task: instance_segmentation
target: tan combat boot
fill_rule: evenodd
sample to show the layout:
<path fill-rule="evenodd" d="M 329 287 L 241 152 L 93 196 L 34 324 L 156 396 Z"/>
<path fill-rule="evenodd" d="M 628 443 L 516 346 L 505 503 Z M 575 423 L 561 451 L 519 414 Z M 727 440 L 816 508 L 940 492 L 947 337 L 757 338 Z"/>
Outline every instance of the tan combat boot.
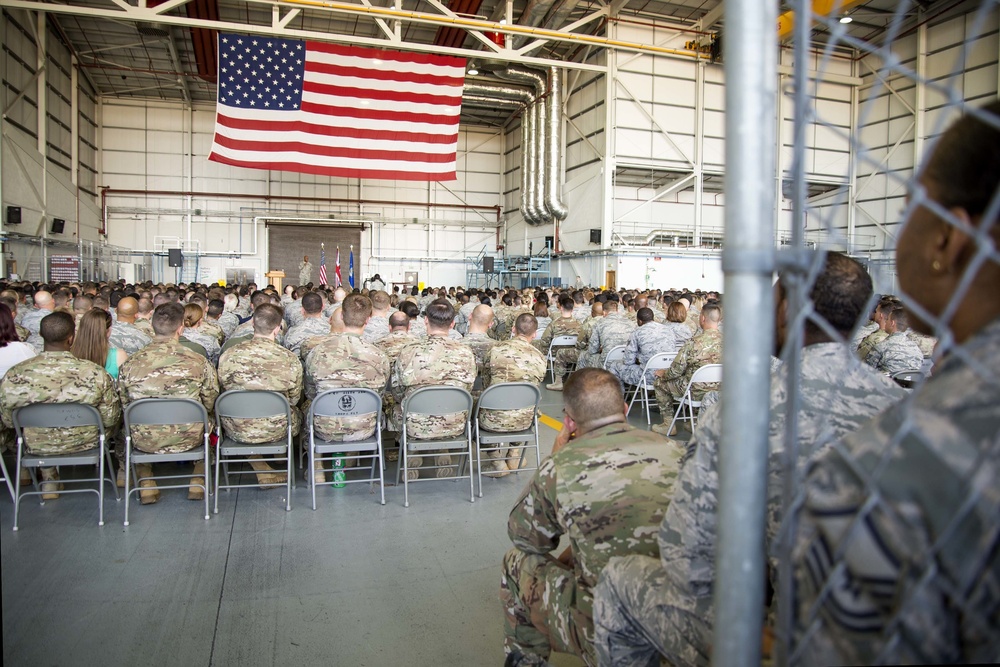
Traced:
<path fill-rule="evenodd" d="M 204 500 L 204 489 L 193 485 L 205 483 L 204 475 L 205 471 L 205 466 L 203 461 L 197 461 L 194 466 L 193 476 L 190 482 L 192 486 L 189 487 L 188 500 L 199 501 Z"/>
<path fill-rule="evenodd" d="M 268 490 L 287 484 L 287 474 L 275 472 L 260 456 L 252 456 L 251 467 L 257 472 L 256 476 L 259 484 L 266 485 L 263 489 Z"/>
<path fill-rule="evenodd" d="M 40 485 L 41 491 L 43 492 L 42 499 L 47 500 L 57 499 L 60 494 L 56 492 L 63 490 L 63 485 L 59 480 L 59 476 L 58 471 L 54 468 L 41 468 L 41 476 L 44 481 Z"/>
<path fill-rule="evenodd" d="M 158 501 L 160 493 L 156 486 L 155 480 L 142 478 L 152 476 L 152 468 L 151 464 L 136 464 L 136 476 L 140 479 L 140 503 L 144 505 L 153 504 Z"/>

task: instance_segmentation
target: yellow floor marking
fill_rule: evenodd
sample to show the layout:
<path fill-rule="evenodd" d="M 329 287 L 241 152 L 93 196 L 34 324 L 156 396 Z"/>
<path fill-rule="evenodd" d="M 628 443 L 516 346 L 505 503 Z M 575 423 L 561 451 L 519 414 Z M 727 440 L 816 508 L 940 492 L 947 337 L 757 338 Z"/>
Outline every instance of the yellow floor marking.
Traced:
<path fill-rule="evenodd" d="M 539 413 L 539 421 L 543 424 L 557 431 L 561 431 L 563 426 L 561 421 L 553 418 L 545 414 Z"/>

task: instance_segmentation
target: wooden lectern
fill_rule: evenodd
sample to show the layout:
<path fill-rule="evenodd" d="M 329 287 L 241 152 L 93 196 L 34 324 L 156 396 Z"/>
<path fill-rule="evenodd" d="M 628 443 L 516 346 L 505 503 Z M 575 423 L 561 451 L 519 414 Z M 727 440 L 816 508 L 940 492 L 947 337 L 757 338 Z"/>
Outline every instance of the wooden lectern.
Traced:
<path fill-rule="evenodd" d="M 274 285 L 280 295 L 282 292 L 282 280 L 286 275 L 284 271 L 278 270 L 273 270 L 264 274 L 268 279 L 269 283 Z"/>

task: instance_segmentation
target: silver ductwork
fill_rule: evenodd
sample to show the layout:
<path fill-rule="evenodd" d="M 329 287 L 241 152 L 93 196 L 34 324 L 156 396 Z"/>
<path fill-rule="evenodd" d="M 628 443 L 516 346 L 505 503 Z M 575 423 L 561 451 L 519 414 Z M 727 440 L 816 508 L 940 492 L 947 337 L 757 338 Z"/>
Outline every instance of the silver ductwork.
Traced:
<path fill-rule="evenodd" d="M 552 218 L 544 204 L 545 200 L 543 170 L 545 166 L 545 126 L 543 120 L 543 96 L 547 87 L 547 81 L 544 73 L 534 69 L 511 66 L 504 70 L 498 70 L 495 74 L 501 78 L 531 85 L 535 92 L 535 99 L 522 116 L 522 202 L 522 213 L 529 225 L 539 225 L 551 223 Z"/>
<path fill-rule="evenodd" d="M 546 110 L 544 131 L 546 148 L 545 155 L 546 161 L 542 173 L 545 183 L 544 204 L 550 215 L 560 221 L 568 216 L 568 208 L 560 198 L 561 171 L 562 129 L 561 107 L 562 99 L 561 74 L 559 68 L 553 67 L 549 71 L 549 96 L 544 100 Z"/>

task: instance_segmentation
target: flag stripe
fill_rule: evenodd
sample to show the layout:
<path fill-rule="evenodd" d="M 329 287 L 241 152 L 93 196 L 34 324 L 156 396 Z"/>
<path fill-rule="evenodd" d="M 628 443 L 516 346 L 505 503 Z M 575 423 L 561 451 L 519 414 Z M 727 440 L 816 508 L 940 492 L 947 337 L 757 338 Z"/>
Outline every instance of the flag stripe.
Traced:
<path fill-rule="evenodd" d="M 449 56 L 386 51 L 368 48 L 219 33 L 219 88 L 215 136 L 209 160 L 236 166 L 337 176 L 402 180 L 454 180 L 456 176 L 457 145 L 465 60 Z"/>
<path fill-rule="evenodd" d="M 251 161 L 231 158 L 214 151 L 209 155 L 209 160 L 233 166 L 255 169 L 264 169 L 276 171 L 286 171 L 328 176 L 344 176 L 354 178 L 412 181 L 421 181 L 436 180 L 445 181 L 458 179 L 456 171 L 436 171 L 412 169 L 376 169 L 365 167 L 351 167 L 340 165 L 333 167 L 308 164 L 298 161 L 266 161 L 258 159 Z"/>
<path fill-rule="evenodd" d="M 260 131 L 279 132 L 298 132 L 310 137 L 315 141 L 317 137 L 330 137 L 388 142 L 393 143 L 397 140 L 404 140 L 413 145 L 424 144 L 421 149 L 431 151 L 439 149 L 425 144 L 444 144 L 445 148 L 454 151 L 455 133 L 440 135 L 424 132 L 412 132 L 396 131 L 387 139 L 384 132 L 370 129 L 350 127 L 333 127 L 303 120 L 293 121 L 267 121 L 223 116 L 218 119 L 219 124 L 233 131 L 225 131 L 226 136 L 240 138 L 239 130 L 248 130 L 247 138 L 260 136 Z M 336 144 L 330 141 L 328 145 L 343 145 L 339 140 Z"/>
<path fill-rule="evenodd" d="M 390 150 L 368 149 L 346 146 L 321 146 L 299 141 L 282 141 L 277 144 L 280 148 L 274 148 L 276 142 L 264 141 L 241 140 L 226 136 L 216 136 L 216 145 L 243 151 L 262 151 L 288 153 L 326 157 L 364 158 L 370 160 L 396 160 L 410 162 L 433 163 L 453 163 L 456 158 L 455 153 L 445 154 L 435 154 Z"/>

